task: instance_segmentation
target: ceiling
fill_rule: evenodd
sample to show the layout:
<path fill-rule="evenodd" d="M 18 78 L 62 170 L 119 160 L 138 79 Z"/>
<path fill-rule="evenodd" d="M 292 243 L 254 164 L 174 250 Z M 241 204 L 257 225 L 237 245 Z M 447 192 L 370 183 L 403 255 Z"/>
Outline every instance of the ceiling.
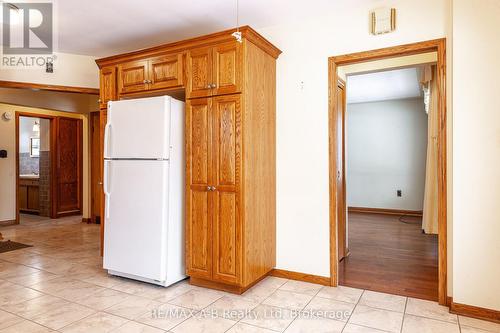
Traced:
<path fill-rule="evenodd" d="M 58 50 L 62 52 L 98 56 L 106 56 L 188 38 L 236 27 L 236 0 L 213 0 L 209 1 L 163 0 L 134 1 L 112 0 L 89 1 L 73 0 L 58 0 L 56 6 L 58 26 Z M 240 25 L 250 25 L 256 29 L 291 21 L 299 21 L 308 17 L 337 10 L 341 6 L 370 2 L 372 0 L 314 0 L 314 7 L 308 1 L 298 0 L 239 0 Z"/>
<path fill-rule="evenodd" d="M 413 67 L 411 68 L 400 69 L 364 74 L 353 75 L 347 77 L 347 103 L 359 103 L 379 101 L 412 98 L 423 96 L 419 83 L 420 71 L 420 67 Z"/>

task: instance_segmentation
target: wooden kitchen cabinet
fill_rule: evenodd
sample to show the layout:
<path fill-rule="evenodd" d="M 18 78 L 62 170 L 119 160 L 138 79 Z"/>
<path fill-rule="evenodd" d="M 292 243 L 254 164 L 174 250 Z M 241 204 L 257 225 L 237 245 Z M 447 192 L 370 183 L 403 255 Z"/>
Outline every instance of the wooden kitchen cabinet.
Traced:
<path fill-rule="evenodd" d="M 276 253 L 275 231 L 276 207 L 275 130 L 276 60 L 281 51 L 249 27 L 239 27 L 243 37 L 241 43 L 237 42 L 232 35 L 235 29 L 96 60 L 103 76 L 106 68 L 116 68 L 116 86 L 114 95 L 108 94 L 113 99 L 148 96 L 165 94 L 186 101 L 185 139 L 186 143 L 186 219 L 185 223 L 186 261 L 186 271 L 191 284 L 237 293 L 241 293 L 266 276 L 275 267 Z M 101 111 L 101 127 L 106 123 L 106 111 L 104 107 Z M 104 218 L 101 222 L 101 244 L 103 244 L 102 232 L 106 222 Z M 106 81 L 101 77 L 101 90 Z"/>
<path fill-rule="evenodd" d="M 148 88 L 149 68 L 149 60 L 140 60 L 138 61 L 133 61 L 118 65 L 118 90 L 119 94 L 124 94 L 142 91 L 146 90 Z"/>
<path fill-rule="evenodd" d="M 242 70 L 243 66 L 242 61 L 242 44 L 234 41 L 221 43 L 211 47 L 205 47 L 194 49 L 189 51 L 187 57 L 187 85 L 186 94 L 188 98 L 194 98 L 236 93 L 241 92 L 241 88 Z"/>
<path fill-rule="evenodd" d="M 173 54 L 163 55 L 153 58 L 128 62 L 118 65 L 118 89 L 119 95 L 141 92 L 152 90 L 180 87 L 183 85 L 183 53 L 175 53 Z"/>
<path fill-rule="evenodd" d="M 186 114 L 187 164 L 188 194 L 187 199 L 188 275 L 216 280 L 220 282 L 237 284 L 241 282 L 241 229 L 239 208 L 241 192 L 240 188 L 241 172 L 241 96 L 237 94 L 206 99 L 189 100 Z"/>
<path fill-rule="evenodd" d="M 26 213 L 35 213 L 35 214 L 39 212 L 39 180 L 35 178 L 24 178 L 20 177 L 19 182 L 18 194 L 18 198 L 19 210 Z"/>
<path fill-rule="evenodd" d="M 101 109 L 106 109 L 108 101 L 116 100 L 116 66 L 108 66 L 110 67 L 105 67 L 100 70 L 100 94 L 99 103 Z"/>
<path fill-rule="evenodd" d="M 223 92 L 233 91 L 231 81 L 245 87 L 241 93 L 223 94 L 215 96 L 198 98 L 188 98 L 186 106 L 186 267 L 192 284 L 238 293 L 242 293 L 270 272 L 275 266 L 275 86 L 275 59 L 251 42 L 245 45 L 244 61 L 237 76 L 230 74 L 220 80 L 229 88 Z M 246 82 L 239 84 L 237 77 L 244 77 Z"/>
<path fill-rule="evenodd" d="M 183 60 L 183 56 L 182 52 L 177 54 L 173 54 L 156 57 L 150 60 L 149 76 L 150 84 L 149 89 L 161 89 L 177 87 L 181 87 L 183 84 L 184 71 Z"/>
<path fill-rule="evenodd" d="M 198 48 L 189 51 L 187 55 L 187 87 L 186 92 L 188 98 L 205 97 L 210 96 L 211 92 L 212 78 L 212 63 L 213 51 L 212 47 L 204 47 Z"/>

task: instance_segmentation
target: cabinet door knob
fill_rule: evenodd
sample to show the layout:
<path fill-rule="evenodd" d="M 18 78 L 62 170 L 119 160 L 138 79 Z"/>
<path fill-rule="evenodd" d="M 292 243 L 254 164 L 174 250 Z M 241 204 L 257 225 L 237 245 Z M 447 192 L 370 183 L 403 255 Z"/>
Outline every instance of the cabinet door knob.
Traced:
<path fill-rule="evenodd" d="M 211 88 L 216 88 L 217 87 L 216 84 L 212 83 L 214 84 L 211 84 Z"/>
<path fill-rule="evenodd" d="M 211 191 L 211 186 L 207 186 L 207 191 Z"/>
<path fill-rule="evenodd" d="M 210 84 L 209 83 L 206 87 L 207 89 L 211 89 L 212 85 Z"/>
<path fill-rule="evenodd" d="M 143 83 L 146 84 L 149 82 L 147 80 L 143 80 Z"/>
<path fill-rule="evenodd" d="M 215 191 L 216 189 L 216 187 L 215 186 L 211 186 L 211 191 Z"/>

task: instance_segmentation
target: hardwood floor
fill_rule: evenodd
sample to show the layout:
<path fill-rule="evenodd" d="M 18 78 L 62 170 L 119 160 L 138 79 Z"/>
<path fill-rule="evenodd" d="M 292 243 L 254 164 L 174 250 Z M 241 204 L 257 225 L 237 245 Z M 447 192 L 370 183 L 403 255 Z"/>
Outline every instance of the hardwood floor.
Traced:
<path fill-rule="evenodd" d="M 426 235 L 421 232 L 421 217 L 413 217 L 405 216 L 403 220 L 408 223 L 399 222 L 399 216 L 363 213 L 348 213 L 348 246 L 350 255 L 339 263 L 339 284 L 352 287 L 431 300 L 438 300 L 438 235 Z"/>

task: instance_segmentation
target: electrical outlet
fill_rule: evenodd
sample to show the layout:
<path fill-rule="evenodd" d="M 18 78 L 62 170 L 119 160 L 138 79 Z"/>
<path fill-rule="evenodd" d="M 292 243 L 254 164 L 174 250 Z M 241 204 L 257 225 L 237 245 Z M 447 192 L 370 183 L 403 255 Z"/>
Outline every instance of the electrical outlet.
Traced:
<path fill-rule="evenodd" d="M 402 190 L 397 190 L 397 197 L 402 197 Z"/>

